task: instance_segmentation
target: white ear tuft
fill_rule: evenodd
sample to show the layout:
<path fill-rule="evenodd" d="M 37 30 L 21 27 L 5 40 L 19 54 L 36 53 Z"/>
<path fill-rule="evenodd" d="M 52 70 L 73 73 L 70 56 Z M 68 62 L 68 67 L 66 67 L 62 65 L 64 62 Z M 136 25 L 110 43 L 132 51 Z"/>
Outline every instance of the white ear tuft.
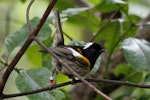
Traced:
<path fill-rule="evenodd" d="M 90 47 L 93 43 L 94 42 L 89 42 L 85 44 L 83 48 L 84 49 L 86 49 Z"/>

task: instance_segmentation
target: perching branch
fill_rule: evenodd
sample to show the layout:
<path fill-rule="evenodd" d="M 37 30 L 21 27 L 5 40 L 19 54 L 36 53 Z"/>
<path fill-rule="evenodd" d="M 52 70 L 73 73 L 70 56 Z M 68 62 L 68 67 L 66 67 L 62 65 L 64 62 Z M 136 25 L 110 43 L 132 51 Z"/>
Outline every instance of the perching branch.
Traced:
<path fill-rule="evenodd" d="M 32 43 L 33 39 L 32 37 L 35 36 L 33 37 L 37 36 L 38 33 L 43 25 L 52 9 L 57 1 L 58 0 L 51 0 L 51 1 L 43 15 L 41 19 L 34 30 L 33 30 L 26 41 L 17 54 L 13 59 L 7 68 L 3 75 L 1 80 L 0 81 L 0 99 L 4 98 L 3 97 L 3 91 L 6 83 L 8 79 L 8 78 L 16 65 L 21 58 L 22 56 L 30 45 Z"/>
<path fill-rule="evenodd" d="M 61 87 L 74 84 L 77 83 L 83 82 L 79 80 L 74 80 L 76 81 L 70 81 L 58 84 L 54 85 L 56 84 L 54 84 L 50 86 L 49 86 L 39 89 L 25 92 L 12 94 L 6 94 L 2 97 L 5 98 L 9 98 L 22 96 L 27 95 L 29 95 L 45 91 L 50 90 L 51 90 Z M 100 83 L 111 84 L 122 85 L 135 87 L 149 89 L 150 87 L 150 85 L 138 84 L 130 82 L 123 81 L 113 80 L 102 79 L 90 78 L 88 78 L 84 80 L 87 80 L 89 82 L 95 82 Z"/>

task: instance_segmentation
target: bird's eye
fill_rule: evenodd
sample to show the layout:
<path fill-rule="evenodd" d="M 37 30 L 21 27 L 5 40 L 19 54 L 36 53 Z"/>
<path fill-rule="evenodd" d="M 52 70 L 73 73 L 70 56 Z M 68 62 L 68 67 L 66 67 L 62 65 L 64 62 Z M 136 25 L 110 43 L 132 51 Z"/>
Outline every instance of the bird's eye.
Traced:
<path fill-rule="evenodd" d="M 90 51 L 93 53 L 95 52 L 95 49 L 92 48 Z"/>

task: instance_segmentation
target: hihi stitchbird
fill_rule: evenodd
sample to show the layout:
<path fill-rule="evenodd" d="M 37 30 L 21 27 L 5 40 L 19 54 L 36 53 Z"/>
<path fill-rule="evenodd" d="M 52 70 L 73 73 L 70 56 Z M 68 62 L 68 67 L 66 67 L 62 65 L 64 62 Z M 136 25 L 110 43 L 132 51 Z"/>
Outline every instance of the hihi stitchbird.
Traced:
<path fill-rule="evenodd" d="M 72 46 L 68 45 L 67 47 L 67 45 L 63 46 L 53 47 L 50 48 L 53 52 L 55 54 L 60 58 L 61 58 L 62 61 L 68 64 L 68 66 L 69 66 L 76 72 L 81 76 L 85 76 L 88 72 L 89 73 L 92 68 L 93 68 L 96 61 L 100 54 L 105 51 L 99 44 L 92 42 L 90 42 L 88 43 L 83 46 Z M 73 74 L 65 67 L 63 67 L 58 61 L 55 65 L 57 70 L 62 73 L 68 76 L 73 76 Z M 42 52 L 46 52 L 44 49 Z"/>
<path fill-rule="evenodd" d="M 48 48 L 52 50 L 55 55 L 57 55 L 57 56 L 77 73 L 81 76 L 84 76 L 89 73 L 94 66 L 95 63 L 97 59 L 100 55 L 101 53 L 105 51 L 99 44 L 92 42 L 87 43 L 83 46 L 76 46 L 68 45 L 64 45 L 64 39 L 60 22 L 58 10 L 57 10 L 53 13 L 55 14 L 56 28 L 57 29 L 53 40 L 53 46 L 54 47 Z M 58 71 L 70 77 L 70 78 L 74 78 L 74 76 L 67 68 L 62 66 L 58 61 L 53 58 L 54 66 L 56 69 Z M 45 50 L 41 50 L 41 52 L 43 52 L 47 53 L 47 51 Z M 52 78 L 51 76 L 50 78 Z"/>

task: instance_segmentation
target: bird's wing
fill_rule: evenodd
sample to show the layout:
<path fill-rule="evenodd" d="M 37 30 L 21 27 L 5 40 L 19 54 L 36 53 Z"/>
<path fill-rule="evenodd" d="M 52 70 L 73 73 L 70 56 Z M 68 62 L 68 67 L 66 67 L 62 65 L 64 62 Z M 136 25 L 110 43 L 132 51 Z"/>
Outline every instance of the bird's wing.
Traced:
<path fill-rule="evenodd" d="M 85 57 L 75 50 L 71 48 L 61 47 L 54 47 L 56 48 L 51 48 L 51 49 L 53 52 L 54 53 L 62 59 L 65 59 L 75 63 L 79 63 L 80 65 L 84 65 L 85 67 L 85 65 L 90 67 L 90 61 Z"/>

